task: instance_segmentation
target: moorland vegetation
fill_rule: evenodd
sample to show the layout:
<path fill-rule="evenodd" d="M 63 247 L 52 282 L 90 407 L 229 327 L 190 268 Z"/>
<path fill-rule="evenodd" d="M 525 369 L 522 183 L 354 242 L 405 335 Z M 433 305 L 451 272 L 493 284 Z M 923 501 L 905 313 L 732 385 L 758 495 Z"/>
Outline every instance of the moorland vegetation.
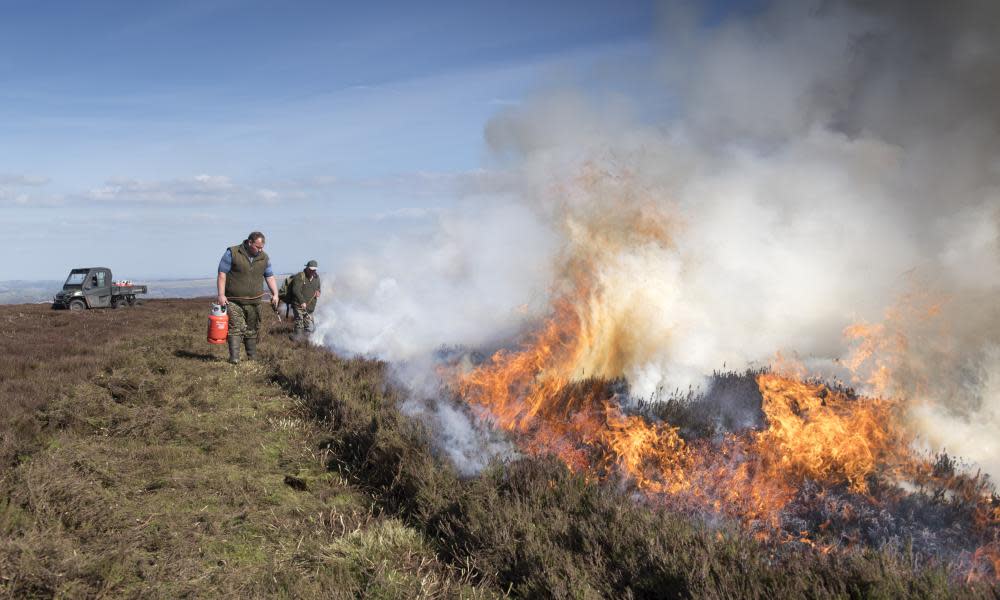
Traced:
<path fill-rule="evenodd" d="M 0 307 L 0 389 L 5 417 L 0 423 L 0 593 L 12 597 L 329 597 L 776 598 L 998 598 L 995 585 L 959 581 L 942 566 L 917 564 L 908 553 L 868 548 L 847 553 L 781 552 L 735 528 L 701 523 L 638 501 L 619 486 L 585 480 L 552 459 L 528 457 L 494 463 L 476 476 L 463 478 L 436 447 L 430 431 L 399 411 L 405 393 L 390 380 L 386 363 L 343 357 L 287 339 L 288 324 L 268 319 L 259 362 L 227 365 L 222 350 L 204 343 L 206 300 L 163 300 L 130 309 L 67 313 L 26 305 Z"/>

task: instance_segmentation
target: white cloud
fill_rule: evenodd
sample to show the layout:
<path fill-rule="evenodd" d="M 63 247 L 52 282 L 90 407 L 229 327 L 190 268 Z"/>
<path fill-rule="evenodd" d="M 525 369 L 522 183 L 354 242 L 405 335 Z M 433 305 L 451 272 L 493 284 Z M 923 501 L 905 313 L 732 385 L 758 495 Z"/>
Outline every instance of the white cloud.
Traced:
<path fill-rule="evenodd" d="M 47 185 L 50 181 L 48 177 L 26 174 L 0 173 L 0 204 L 24 206 L 35 205 L 51 205 L 61 203 L 61 198 L 50 195 L 40 195 L 36 192 L 29 191 L 29 188 L 36 189 Z"/>
<path fill-rule="evenodd" d="M 49 178 L 41 176 L 22 174 L 0 173 L 0 189 L 4 188 L 23 187 L 36 187 L 45 185 L 50 182 Z"/>
<path fill-rule="evenodd" d="M 194 177 L 194 180 L 200 184 L 208 188 L 228 190 L 234 187 L 229 177 L 216 175 L 201 174 Z"/>
<path fill-rule="evenodd" d="M 268 187 L 260 187 L 234 182 L 228 176 L 220 175 L 200 174 L 189 178 L 155 181 L 123 178 L 109 180 L 104 185 L 89 190 L 80 195 L 80 199 L 101 202 L 123 202 L 133 204 L 163 205 L 218 204 L 257 202 L 273 203 L 286 199 L 299 198 L 302 194 L 278 192 Z"/>

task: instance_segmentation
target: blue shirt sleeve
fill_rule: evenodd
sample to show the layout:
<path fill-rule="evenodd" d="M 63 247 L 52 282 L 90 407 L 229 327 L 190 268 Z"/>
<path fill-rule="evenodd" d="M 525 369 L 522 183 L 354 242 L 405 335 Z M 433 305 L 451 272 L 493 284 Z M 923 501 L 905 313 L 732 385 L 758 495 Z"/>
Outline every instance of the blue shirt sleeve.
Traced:
<path fill-rule="evenodd" d="M 273 272 L 272 267 L 270 263 L 270 261 L 269 260 L 263 275 L 265 278 L 273 276 Z"/>
<path fill-rule="evenodd" d="M 232 256 L 231 249 L 227 248 L 220 261 L 218 268 L 218 272 L 225 273 L 230 273 L 232 266 Z"/>

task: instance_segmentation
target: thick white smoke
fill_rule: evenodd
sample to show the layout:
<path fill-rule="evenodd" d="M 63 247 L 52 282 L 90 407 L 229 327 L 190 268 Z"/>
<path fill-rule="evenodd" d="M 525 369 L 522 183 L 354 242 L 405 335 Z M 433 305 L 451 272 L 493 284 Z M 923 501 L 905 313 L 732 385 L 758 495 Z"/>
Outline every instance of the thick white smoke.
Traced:
<path fill-rule="evenodd" d="M 319 333 L 324 343 L 339 351 L 377 356 L 394 362 L 421 360 L 443 346 L 460 344 L 474 347 L 487 346 L 509 339 L 522 329 L 532 307 L 536 313 L 544 305 L 547 282 L 551 279 L 549 259 L 557 242 L 535 214 L 522 205 L 500 202 L 493 206 L 469 205 L 439 216 L 437 230 L 429 235 L 400 236 L 387 239 L 378 255 L 358 256 L 346 261 L 346 268 L 336 274 L 335 292 L 321 306 Z"/>
<path fill-rule="evenodd" d="M 887 391 L 907 396 L 928 444 L 974 460 L 995 477 L 1000 476 L 996 432 L 1000 430 L 1000 48 L 1000 4 L 985 0 L 954 3 L 912 1 L 778 1 L 750 16 L 714 27 L 701 27 L 688 11 L 666 11 L 660 63 L 650 65 L 648 77 L 661 83 L 661 96 L 623 99 L 620 94 L 545 90 L 524 106 L 502 112 L 486 127 L 486 138 L 510 177 L 490 180 L 496 200 L 487 208 L 466 207 L 442 216 L 438 234 L 428 239 L 391 241 L 380 256 L 358 257 L 353 269 L 339 274 L 337 296 L 324 305 L 319 338 L 334 348 L 411 362 L 429 356 L 442 346 L 497 347 L 542 314 L 568 257 L 588 251 L 604 301 L 590 309 L 595 322 L 614 322 L 616 364 L 598 359 L 610 353 L 598 342 L 585 374 L 625 375 L 638 394 L 699 384 L 712 369 L 768 363 L 776 352 L 795 354 L 819 370 L 837 369 L 853 348 L 842 332 L 851 323 L 888 321 L 902 345 L 879 347 L 894 372 Z M 633 228 L 646 221 L 669 221 L 670 241 L 639 235 L 604 236 L 599 232 Z M 939 304 L 936 312 L 905 304 Z M 640 215 L 639 220 L 616 221 L 618 214 Z"/>

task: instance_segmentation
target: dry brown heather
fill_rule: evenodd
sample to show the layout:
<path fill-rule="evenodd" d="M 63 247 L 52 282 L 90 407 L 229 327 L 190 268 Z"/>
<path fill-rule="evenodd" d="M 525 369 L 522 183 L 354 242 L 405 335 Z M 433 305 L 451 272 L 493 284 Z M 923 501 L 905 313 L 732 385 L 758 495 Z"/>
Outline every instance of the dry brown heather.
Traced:
<path fill-rule="evenodd" d="M 270 314 L 260 362 L 232 367 L 221 361 L 224 349 L 205 344 L 206 300 L 151 302 L 135 309 L 69 314 L 34 306 L 0 307 L 2 346 L 0 382 L 8 415 L 0 424 L 5 464 L 0 486 L 0 593 L 15 597 L 429 597 L 479 597 L 508 593 L 516 597 L 569 598 L 999 598 L 998 587 L 964 585 L 934 566 L 914 568 L 914 557 L 875 551 L 831 555 L 778 553 L 734 529 L 702 527 L 678 516 L 641 505 L 617 489 L 586 482 L 555 461 L 531 458 L 493 466 L 478 477 L 463 479 L 433 450 L 426 431 L 396 410 L 402 395 L 388 383 L 385 364 L 360 359 L 344 360 L 317 348 L 292 344 Z"/>
<path fill-rule="evenodd" d="M 70 313 L 36 305 L 0 306 L 0 461 L 0 597 L 383 597 L 387 598 L 492 596 L 469 584 L 460 567 L 442 563 L 424 533 L 383 512 L 371 496 L 327 469 L 319 446 L 324 434 L 294 397 L 274 383 L 270 368 L 262 362 L 231 366 L 222 361 L 224 349 L 205 344 L 207 300 L 151 301 L 137 308 Z M 288 325 L 277 325 L 269 314 L 270 331 L 261 346 L 289 357 L 295 350 L 286 337 Z"/>
<path fill-rule="evenodd" d="M 277 382 L 301 399 L 305 408 L 326 426 L 329 468 L 370 493 L 386 511 L 398 515 L 436 541 L 439 554 L 452 564 L 468 566 L 480 581 L 517 597 L 574 598 L 1000 598 L 1000 588 L 985 584 L 965 585 L 938 566 L 918 561 L 912 554 L 870 550 L 825 555 L 811 551 L 792 553 L 758 543 L 743 531 L 725 526 L 705 527 L 682 516 L 640 504 L 617 487 L 596 484 L 569 473 L 559 461 L 527 458 L 492 466 L 479 476 L 463 479 L 435 453 L 425 430 L 396 410 L 402 395 L 386 383 L 386 365 L 361 359 L 343 360 L 321 350 L 295 354 L 287 346 L 273 346 L 267 356 Z"/>

